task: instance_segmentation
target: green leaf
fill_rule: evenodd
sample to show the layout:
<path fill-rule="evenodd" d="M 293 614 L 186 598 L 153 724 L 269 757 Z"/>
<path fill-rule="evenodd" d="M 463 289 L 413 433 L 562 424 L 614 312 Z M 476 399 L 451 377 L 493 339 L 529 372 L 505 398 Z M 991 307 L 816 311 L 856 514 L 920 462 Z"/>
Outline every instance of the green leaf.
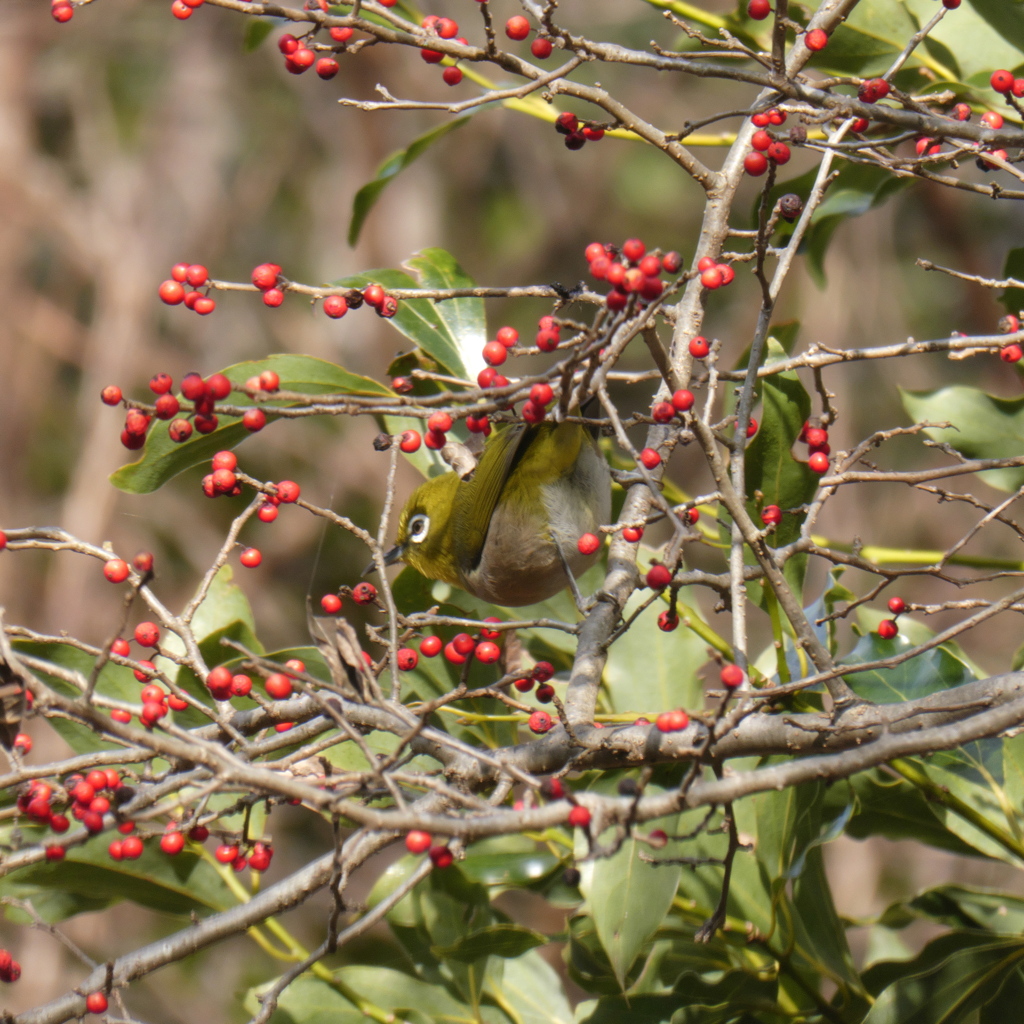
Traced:
<path fill-rule="evenodd" d="M 929 36 L 954 53 L 959 65 L 959 77 L 965 81 L 978 76 L 991 100 L 996 101 L 1009 112 L 1002 99 L 988 88 L 988 80 L 992 70 L 998 68 L 1016 69 L 1024 59 L 1024 50 L 1021 27 L 1024 11 L 1019 3 L 1005 0 L 968 0 L 952 15 L 944 17 Z M 933 16 L 935 8 L 931 0 L 909 0 L 909 7 L 917 13 L 922 24 Z"/>
<path fill-rule="evenodd" d="M 113 861 L 107 851 L 110 835 L 95 836 L 85 845 L 69 849 L 65 860 L 58 863 L 42 862 L 14 872 L 0 880 L 0 895 L 32 900 L 38 911 L 53 921 L 127 900 L 156 911 L 178 915 L 205 914 L 235 905 L 236 901 L 213 867 L 196 854 L 187 850 L 172 858 L 161 852 L 155 840 L 147 844 L 141 857 L 136 860 Z"/>
<path fill-rule="evenodd" d="M 811 411 L 811 398 L 794 370 L 764 378 L 761 383 L 761 422 L 757 433 L 746 450 L 745 475 L 747 494 L 752 495 L 759 490 L 764 496 L 763 505 L 777 505 L 784 510 L 803 505 L 812 498 L 817 488 L 818 478 L 805 463 L 795 460 L 791 450 Z M 768 541 L 774 547 L 787 544 L 798 538 L 805 515 L 785 515 Z M 773 338 L 768 338 L 766 367 L 787 359 L 785 349 Z M 750 501 L 749 510 L 756 523 L 760 519 L 754 504 Z"/>
<path fill-rule="evenodd" d="M 434 308 L 459 349 L 463 365 L 473 374 L 483 368 L 481 352 L 487 341 L 487 326 L 484 300 L 475 296 L 434 302 Z M 425 248 L 405 263 L 419 279 L 421 287 L 431 289 L 466 289 L 475 287 L 475 283 L 450 253 L 442 248 Z"/>
<path fill-rule="evenodd" d="M 971 1019 L 971 1015 L 997 996 L 1004 982 L 1019 969 L 1024 959 L 1024 941 L 1018 937 L 1000 938 L 960 930 L 941 937 L 928 944 L 912 961 L 884 962 L 874 965 L 863 973 L 865 982 L 878 996 L 863 1024 L 954 1024 Z"/>
<path fill-rule="evenodd" d="M 598 936 L 621 988 L 625 991 L 627 976 L 641 950 L 662 923 L 672 904 L 681 874 L 679 864 L 653 864 L 640 859 L 640 853 L 649 853 L 649 847 L 630 837 L 614 855 L 583 863 L 580 888 L 586 899 Z M 675 842 L 658 852 L 664 857 L 671 857 Z M 673 821 L 665 831 L 675 830 Z M 657 787 L 648 787 L 648 794 Z"/>
<path fill-rule="evenodd" d="M 678 707 L 699 708 L 703 702 L 703 685 L 697 674 L 706 661 L 707 643 L 682 625 L 672 632 L 665 632 L 657 627 L 657 616 L 667 605 L 657 602 L 639 617 L 610 647 L 604 674 L 609 710 L 619 713 L 634 712 L 647 715 Z M 648 595 L 636 592 L 629 600 L 622 617 L 627 620 Z M 699 614 L 688 590 L 684 588 L 679 593 L 679 602 L 689 606 L 692 617 Z M 643 665 L 643 671 L 637 671 L 637 665 Z"/>
<path fill-rule="evenodd" d="M 254 52 L 273 30 L 274 25 L 273 21 L 254 18 L 248 18 L 246 24 L 243 37 L 243 52 L 248 53 Z"/>
<path fill-rule="evenodd" d="M 463 936 L 453 944 L 444 947 L 434 946 L 431 951 L 441 959 L 472 963 L 490 956 L 512 959 L 521 956 L 530 950 L 548 943 L 548 937 L 539 932 L 510 923 L 497 923 Z"/>
<path fill-rule="evenodd" d="M 1009 250 L 1003 268 L 1003 277 L 1024 280 L 1024 248 L 1017 248 Z M 1008 313 L 1016 315 L 1024 308 L 1024 288 L 1007 288 L 1001 294 L 998 301 L 1002 304 Z"/>
<path fill-rule="evenodd" d="M 390 320 L 391 325 L 415 344 L 430 358 L 442 372 L 465 379 L 469 374 L 461 358 L 459 342 L 452 334 L 433 301 L 424 297 L 399 301 L 397 313 Z M 415 289 L 419 287 L 418 281 L 401 270 L 382 268 L 347 277 L 333 283 L 339 287 L 362 289 L 372 283 L 378 283 L 387 290 L 400 289 Z"/>
<path fill-rule="evenodd" d="M 901 390 L 901 398 L 908 415 L 916 422 L 950 422 L 950 428 L 927 428 L 925 434 L 936 441 L 947 444 L 970 459 L 995 459 L 1019 456 L 1024 449 L 1024 398 L 1006 399 L 994 396 L 972 387 L 958 385 L 931 391 L 914 392 Z M 978 473 L 979 477 L 992 487 L 1005 492 L 1015 491 L 1024 484 L 1024 468 L 1009 468 Z"/>
<path fill-rule="evenodd" d="M 221 417 L 222 426 L 209 435 L 194 434 L 190 440 L 180 445 L 170 440 L 165 423 L 156 423 L 150 428 L 142 455 L 138 461 L 121 467 L 110 476 L 111 483 L 127 493 L 151 493 L 178 474 L 210 460 L 216 452 L 238 446 L 250 433 L 237 418 Z M 294 355 L 274 355 L 264 359 L 236 364 L 221 371 L 238 387 L 250 378 L 270 369 L 279 374 L 282 389 L 316 395 L 331 393 L 392 396 L 391 390 L 369 378 L 354 374 L 335 364 L 314 357 Z M 265 403 L 269 421 L 274 420 L 273 405 Z"/>
<path fill-rule="evenodd" d="M 96 660 L 88 653 L 58 643 L 46 644 L 17 641 L 13 644 L 15 649 L 65 669 L 76 671 L 86 678 L 91 674 Z M 97 681 L 96 693 L 126 702 L 138 702 L 139 685 L 131 669 L 108 662 L 104 667 Z M 100 736 L 88 727 L 61 717 L 52 717 L 47 721 L 77 754 L 114 748 L 119 745 Z M 81 691 L 54 675 L 41 672 L 39 674 L 49 686 L 66 697 L 81 697 Z"/>
<path fill-rule="evenodd" d="M 525 955 L 505 962 L 500 984 L 492 980 L 488 985 L 488 992 L 499 991 L 504 1001 L 515 1013 L 519 1024 L 572 1024 L 573 1013 L 560 977 L 538 952 L 530 951 Z"/>
<path fill-rule="evenodd" d="M 387 186 L 398 174 L 412 163 L 431 146 L 450 132 L 468 123 L 470 116 L 464 116 L 436 127 L 415 139 L 409 146 L 390 155 L 378 167 L 373 179 L 359 189 L 354 198 L 348 240 L 349 246 L 355 246 L 366 218 Z"/>

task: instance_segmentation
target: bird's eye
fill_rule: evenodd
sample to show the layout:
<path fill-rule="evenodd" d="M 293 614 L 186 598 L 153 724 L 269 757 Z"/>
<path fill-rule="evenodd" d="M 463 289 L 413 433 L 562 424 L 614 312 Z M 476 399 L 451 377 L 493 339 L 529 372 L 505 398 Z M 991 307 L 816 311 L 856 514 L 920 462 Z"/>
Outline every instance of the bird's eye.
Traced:
<path fill-rule="evenodd" d="M 426 537 L 429 531 L 430 521 L 428 516 L 422 512 L 412 517 L 409 524 L 409 540 L 413 543 L 421 543 Z"/>

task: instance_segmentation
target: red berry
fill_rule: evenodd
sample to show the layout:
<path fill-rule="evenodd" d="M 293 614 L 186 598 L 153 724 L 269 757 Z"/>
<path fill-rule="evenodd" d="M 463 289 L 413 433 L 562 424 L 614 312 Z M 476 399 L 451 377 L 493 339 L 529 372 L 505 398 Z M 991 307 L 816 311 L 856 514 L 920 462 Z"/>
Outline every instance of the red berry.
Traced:
<path fill-rule="evenodd" d="M 425 852 L 430 848 L 432 840 L 430 834 L 421 830 L 412 830 L 406 834 L 405 841 L 405 845 L 409 852 L 417 855 Z"/>
<path fill-rule="evenodd" d="M 694 405 L 695 399 L 693 393 L 686 389 L 680 389 L 673 394 L 671 401 L 673 408 L 679 412 L 684 412 L 689 410 Z"/>
<path fill-rule="evenodd" d="M 883 620 L 879 623 L 877 633 L 880 638 L 885 639 L 893 639 L 898 633 L 898 628 L 896 622 L 891 620 Z"/>
<path fill-rule="evenodd" d="M 436 636 L 429 636 L 422 639 L 419 646 L 420 653 L 425 657 L 432 658 L 437 656 L 440 652 L 443 644 L 440 638 Z"/>
<path fill-rule="evenodd" d="M 550 715 L 546 712 L 538 710 L 534 712 L 529 716 L 528 723 L 530 730 L 536 734 L 543 734 L 550 730 L 553 725 L 553 721 Z"/>
<path fill-rule="evenodd" d="M 652 409 L 652 417 L 656 423 L 662 424 L 670 422 L 674 417 L 676 413 L 676 407 L 670 402 L 657 402 Z"/>
<path fill-rule="evenodd" d="M 645 448 L 640 452 L 639 460 L 642 465 L 649 470 L 657 468 L 661 463 L 661 456 L 656 450 L 649 448 Z"/>
<path fill-rule="evenodd" d="M 248 862 L 251 869 L 258 872 L 266 871 L 269 867 L 272 859 L 273 851 L 271 847 L 259 842 L 257 842 L 254 846 Z"/>
<path fill-rule="evenodd" d="M 492 664 L 498 661 L 501 653 L 498 645 L 491 641 L 483 641 L 476 645 L 474 653 L 477 660 L 485 664 Z"/>
<path fill-rule="evenodd" d="M 430 860 L 435 868 L 442 869 L 449 867 L 453 863 L 454 857 L 450 849 L 446 846 L 439 846 L 431 849 L 429 853 Z"/>
<path fill-rule="evenodd" d="M 65 23 L 71 19 L 74 13 L 72 5 L 68 2 L 58 2 L 51 5 L 51 16 L 59 23 Z"/>
<path fill-rule="evenodd" d="M 665 632 L 672 632 L 678 627 L 679 621 L 678 613 L 668 610 L 661 612 L 658 618 L 657 623 L 659 629 Z"/>
<path fill-rule="evenodd" d="M 766 131 L 762 129 L 754 133 L 751 138 L 751 145 L 754 150 L 762 153 L 766 151 L 773 141 L 772 136 Z"/>
<path fill-rule="evenodd" d="M 256 432 L 262 429 L 266 424 L 266 414 L 262 409 L 258 408 L 247 409 L 243 415 L 242 420 L 243 426 L 251 432 Z"/>
<path fill-rule="evenodd" d="M 246 697 L 251 693 L 252 687 L 252 681 L 250 677 L 244 674 L 240 673 L 232 676 L 231 680 L 230 691 L 231 695 L 237 697 Z"/>
<path fill-rule="evenodd" d="M 64 847 L 55 844 L 53 845 L 48 845 L 45 849 L 45 856 L 47 861 L 60 861 L 64 859 L 65 855 Z"/>
<path fill-rule="evenodd" d="M 288 676 L 282 673 L 274 673 L 265 680 L 265 689 L 268 695 L 274 699 L 279 700 L 284 700 L 291 696 L 293 692 L 293 686 L 292 682 Z"/>
<path fill-rule="evenodd" d="M 448 86 L 455 86 L 461 83 L 464 76 L 462 70 L 458 67 L 453 65 L 445 68 L 442 73 L 442 79 Z"/>
<path fill-rule="evenodd" d="M 517 15 L 508 19 L 505 28 L 506 35 L 511 39 L 518 41 L 524 40 L 530 33 L 530 22 L 523 16 Z"/>
<path fill-rule="evenodd" d="M 411 671 L 417 668 L 419 657 L 416 651 L 409 648 L 400 648 L 396 653 L 396 659 L 398 667 L 401 671 Z"/>
<path fill-rule="evenodd" d="M 504 326 L 499 328 L 496 334 L 496 340 L 507 348 L 514 347 L 518 341 L 519 333 L 516 329 L 510 326 Z"/>
<path fill-rule="evenodd" d="M 763 508 L 761 514 L 761 520 L 766 525 L 777 525 L 782 519 L 782 512 L 779 506 L 775 505 L 768 505 Z"/>
<path fill-rule="evenodd" d="M 667 567 L 659 563 L 655 563 L 648 571 L 645 578 L 646 586 L 651 589 L 659 590 L 663 589 L 671 582 L 672 574 Z"/>
<path fill-rule="evenodd" d="M 888 600 L 888 610 L 894 615 L 898 615 L 904 612 L 906 607 L 905 601 L 901 597 L 895 596 Z"/>
<path fill-rule="evenodd" d="M 548 405 L 553 400 L 554 394 L 553 390 L 550 385 L 543 383 L 538 383 L 531 388 L 530 395 L 530 400 L 535 404 L 543 407 Z"/>
<path fill-rule="evenodd" d="M 340 66 L 337 60 L 332 57 L 323 57 L 316 61 L 316 72 L 319 77 L 324 80 L 329 80 L 336 76 L 340 70 Z"/>
<path fill-rule="evenodd" d="M 642 527 L 625 527 L 622 532 L 623 538 L 630 543 L 635 543 L 642 539 L 644 531 Z"/>
<path fill-rule="evenodd" d="M 745 677 L 745 673 L 738 665 L 732 664 L 728 664 L 721 669 L 720 678 L 722 685 L 729 689 L 734 689 L 740 686 L 744 681 Z"/>
<path fill-rule="evenodd" d="M 194 287 L 197 288 L 203 285 L 208 281 L 209 276 L 206 266 L 196 264 L 191 265 L 187 268 L 185 280 Z"/>
<path fill-rule="evenodd" d="M 421 58 L 428 64 L 434 64 L 439 63 L 443 60 L 445 56 L 443 52 L 434 50 L 427 48 L 422 48 L 420 51 Z"/>
<path fill-rule="evenodd" d="M 567 819 L 570 826 L 582 828 L 586 828 L 589 824 L 591 820 L 591 812 L 585 807 L 577 805 L 570 809 Z"/>
<path fill-rule="evenodd" d="M 343 317 L 348 309 L 348 305 L 347 300 L 342 296 L 332 295 L 325 297 L 323 304 L 323 309 L 325 314 L 329 317 L 335 319 Z"/>
<path fill-rule="evenodd" d="M 107 1011 L 109 1003 L 106 995 L 102 992 L 97 991 L 89 994 L 86 998 L 86 1007 L 88 1012 L 92 1014 L 101 1014 Z"/>
<path fill-rule="evenodd" d="M 122 391 L 117 385 L 107 385 L 101 392 L 101 399 L 103 403 L 111 406 L 119 404 L 122 400 Z"/>
<path fill-rule="evenodd" d="M 164 834 L 161 838 L 160 843 L 161 850 L 166 854 L 173 856 L 181 852 L 185 844 L 185 837 L 180 831 L 173 831 Z"/>
<path fill-rule="evenodd" d="M 171 7 L 172 14 L 179 20 L 186 20 L 192 16 L 192 8 L 190 7 L 181 0 L 173 0 Z"/>
<path fill-rule="evenodd" d="M 408 454 L 413 453 L 419 449 L 422 443 L 421 436 L 418 431 L 410 429 L 403 432 L 399 445 L 400 450 Z"/>
<path fill-rule="evenodd" d="M 301 45 L 286 58 L 286 69 L 293 74 L 300 74 L 307 70 L 316 62 L 316 55 L 314 51 Z"/>
<path fill-rule="evenodd" d="M 646 251 L 645 244 L 639 239 L 634 239 L 636 238 L 625 241 L 622 247 L 622 253 L 624 257 L 632 262 L 637 262 L 643 257 Z"/>
<path fill-rule="evenodd" d="M 579 124 L 579 120 L 575 114 L 567 111 L 557 116 L 555 123 L 556 131 L 564 135 L 568 135 L 577 131 Z"/>
<path fill-rule="evenodd" d="M 804 42 L 808 49 L 812 51 L 821 51 L 827 46 L 828 40 L 828 35 L 823 29 L 813 29 L 805 34 Z"/>
<path fill-rule="evenodd" d="M 992 89 L 999 93 L 1005 94 L 1011 90 L 1014 82 L 1014 77 L 1010 71 L 1004 69 L 1000 69 L 993 72 L 990 78 L 990 84 Z"/>
<path fill-rule="evenodd" d="M 219 863 L 226 864 L 230 864 L 237 860 L 239 853 L 239 847 L 225 843 L 217 847 L 214 854 L 215 858 Z"/>
<path fill-rule="evenodd" d="M 981 123 L 994 130 L 1000 130 L 1004 125 L 1004 118 L 1000 113 L 993 111 L 986 111 L 980 118 Z"/>
<path fill-rule="evenodd" d="M 281 267 L 275 264 L 266 263 L 258 265 L 252 272 L 251 279 L 252 283 L 262 291 L 264 291 L 274 287 L 277 282 Z"/>
<path fill-rule="evenodd" d="M 585 533 L 578 538 L 578 549 L 582 555 L 590 555 L 597 551 L 600 546 L 600 540 L 594 533 Z"/>
<path fill-rule="evenodd" d="M 362 293 L 364 301 L 371 306 L 377 308 L 382 304 L 386 293 L 381 285 L 374 283 L 367 286 Z"/>
<path fill-rule="evenodd" d="M 690 340 L 688 348 L 691 356 L 698 359 L 704 359 L 709 353 L 710 347 L 706 339 L 701 336 L 696 336 Z"/>
<path fill-rule="evenodd" d="M 207 315 L 213 312 L 216 307 L 215 300 L 207 296 L 200 296 L 195 299 L 191 308 L 199 315 Z"/>
<path fill-rule="evenodd" d="M 749 0 L 747 11 L 748 16 L 755 20 L 763 20 L 768 17 L 771 12 L 770 0 Z"/>
<path fill-rule="evenodd" d="M 786 143 L 779 141 L 775 141 L 768 147 L 767 156 L 770 160 L 779 165 L 783 165 L 789 161 L 791 157 L 791 151 Z"/>
<path fill-rule="evenodd" d="M 498 366 L 503 364 L 507 359 L 508 351 L 504 345 L 496 341 L 486 343 L 482 350 L 483 358 L 490 366 Z"/>
<path fill-rule="evenodd" d="M 293 481 L 285 480 L 276 484 L 276 496 L 281 503 L 293 503 L 297 501 L 301 493 L 299 485 Z"/>
<path fill-rule="evenodd" d="M 827 472 L 829 468 L 829 460 L 827 455 L 821 451 L 813 453 L 808 460 L 808 467 L 814 472 L 818 474 L 823 474 Z"/>
<path fill-rule="evenodd" d="M 165 280 L 159 287 L 158 292 L 159 296 L 164 303 L 174 305 L 182 303 L 185 296 L 185 287 L 180 283 L 173 280 Z"/>
<path fill-rule="evenodd" d="M 113 709 L 110 713 L 111 717 L 113 720 L 124 724 L 130 722 L 131 718 L 131 714 L 126 710 L 122 709 Z"/>
<path fill-rule="evenodd" d="M 558 347 L 559 341 L 559 335 L 552 331 L 542 330 L 536 336 L 536 345 L 541 351 L 548 352 L 554 351 Z"/>
<path fill-rule="evenodd" d="M 429 430 L 441 433 L 446 433 L 452 428 L 453 420 L 449 413 L 442 411 L 437 411 L 430 416 L 427 421 L 427 426 Z"/>
<path fill-rule="evenodd" d="M 536 663 L 531 673 L 532 679 L 536 682 L 545 683 L 554 676 L 554 669 L 551 663 L 546 661 L 541 661 Z"/>
<path fill-rule="evenodd" d="M 947 9 L 953 10 L 958 8 L 961 4 L 961 0 L 942 0 L 943 6 Z"/>
<path fill-rule="evenodd" d="M 274 287 L 263 292 L 263 301 L 265 305 L 271 308 L 276 308 L 282 305 L 285 297 L 284 291 L 280 288 Z"/>
<path fill-rule="evenodd" d="M 159 627 L 154 622 L 146 621 L 137 625 L 134 632 L 134 637 L 137 643 L 144 647 L 157 647 L 159 643 L 161 633 Z"/>
<path fill-rule="evenodd" d="M 660 713 L 656 719 L 655 725 L 658 730 L 664 733 L 680 731 L 685 730 L 689 724 L 689 718 L 686 712 L 680 709 Z"/>
<path fill-rule="evenodd" d="M 192 425 L 189 421 L 182 419 L 176 419 L 169 424 L 168 431 L 171 440 L 177 443 L 181 443 L 187 440 L 192 435 L 193 429 Z"/>
<path fill-rule="evenodd" d="M 746 430 L 746 436 L 749 438 L 754 436 L 758 429 L 758 421 L 754 418 L 750 416 Z"/>
<path fill-rule="evenodd" d="M 353 600 L 358 604 L 365 605 L 372 603 L 376 600 L 377 594 L 376 587 L 370 583 L 365 581 L 358 584 L 353 588 L 352 593 Z"/>
<path fill-rule="evenodd" d="M 129 577 L 129 568 L 127 564 L 124 560 L 115 558 L 107 561 L 104 566 L 103 572 L 105 577 L 109 582 L 116 583 L 120 583 Z"/>
<path fill-rule="evenodd" d="M 428 430 L 424 436 L 424 443 L 428 449 L 439 450 L 443 448 L 447 442 L 447 438 L 445 434 L 437 431 Z"/>
<path fill-rule="evenodd" d="M 858 99 L 865 103 L 871 104 L 877 102 L 889 94 L 891 87 L 888 81 L 882 78 L 875 78 L 865 82 L 858 88 Z"/>
<path fill-rule="evenodd" d="M 763 153 L 751 150 L 744 158 L 744 168 L 747 173 L 752 176 L 760 176 L 766 172 L 768 165 L 768 161 L 766 157 Z"/>
<path fill-rule="evenodd" d="M 257 567 L 261 564 L 262 558 L 262 553 L 256 548 L 250 547 L 243 550 L 240 556 L 240 561 L 243 566 L 251 568 Z"/>
<path fill-rule="evenodd" d="M 551 55 L 553 47 L 550 39 L 543 37 L 536 37 L 531 44 L 531 52 L 533 56 L 539 59 L 546 59 Z"/>

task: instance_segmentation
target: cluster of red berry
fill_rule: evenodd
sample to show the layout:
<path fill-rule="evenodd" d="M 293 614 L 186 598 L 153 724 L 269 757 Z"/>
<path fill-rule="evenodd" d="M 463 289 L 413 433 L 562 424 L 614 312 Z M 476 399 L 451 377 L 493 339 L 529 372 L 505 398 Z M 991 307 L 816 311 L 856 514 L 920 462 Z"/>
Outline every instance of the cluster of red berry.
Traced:
<path fill-rule="evenodd" d="M 461 632 L 445 644 L 440 637 L 433 635 L 422 638 L 418 650 L 423 657 L 432 658 L 443 652 L 444 658 L 454 665 L 460 666 L 464 664 L 472 657 L 484 664 L 495 664 L 501 656 L 501 650 L 497 642 L 501 639 L 501 632 L 482 626 L 476 637 Z M 498 618 L 490 617 L 483 622 L 493 623 L 500 622 Z"/>
<path fill-rule="evenodd" d="M 0 949 L 0 981 L 12 983 L 18 980 L 21 975 L 21 966 L 19 962 L 13 959 L 12 953 L 5 949 Z"/>
<path fill-rule="evenodd" d="M 158 289 L 158 294 L 162 301 L 169 305 L 183 304 L 188 308 L 201 315 L 209 315 L 216 307 L 216 301 L 207 294 L 198 290 L 208 283 L 209 275 L 206 267 L 199 264 L 178 263 L 171 268 L 171 278 L 161 283 Z"/>
<path fill-rule="evenodd" d="M 885 639 L 892 639 L 896 637 L 898 633 L 898 629 L 896 617 L 905 611 L 906 607 L 905 601 L 900 597 L 896 596 L 889 599 L 888 604 L 888 609 L 895 618 L 882 620 L 878 626 L 877 633 L 880 638 Z"/>
<path fill-rule="evenodd" d="M 573 112 L 564 112 L 557 117 L 554 125 L 557 132 L 565 137 L 565 146 L 569 149 L 575 151 L 581 149 L 587 141 L 600 141 L 604 136 L 605 130 L 591 121 L 581 121 Z"/>
<path fill-rule="evenodd" d="M 258 872 L 264 872 L 269 868 L 273 853 L 272 847 L 268 844 L 256 841 L 248 854 L 244 853 L 237 843 L 223 843 L 216 848 L 214 856 L 219 863 L 231 866 L 236 872 L 240 872 L 247 866 Z"/>
<path fill-rule="evenodd" d="M 287 32 L 278 39 L 278 48 L 285 58 L 285 67 L 291 74 L 302 74 L 315 64 L 316 72 L 321 79 L 330 80 L 338 74 L 341 66 L 333 56 L 323 56 L 318 59 L 315 51 L 305 44 L 311 36 L 306 36 L 301 40 Z M 331 38 L 344 45 L 354 32 L 351 28 L 330 29 Z"/>
<path fill-rule="evenodd" d="M 677 274 L 682 267 L 682 259 L 679 253 L 671 251 L 659 256 L 656 252 L 648 253 L 644 241 L 635 238 L 627 240 L 620 248 L 594 241 L 587 246 L 584 254 L 592 277 L 607 281 L 612 287 L 605 300 L 609 309 L 619 311 L 625 308 L 632 296 L 637 295 L 641 301 L 651 302 L 659 298 L 664 290 L 664 283 L 661 279 L 661 273 Z M 544 348 L 538 335 L 538 347 Z"/>
<path fill-rule="evenodd" d="M 204 0 L 172 0 L 171 9 L 173 16 L 180 20 L 186 20 L 191 17 L 193 11 L 204 3 Z"/>
<path fill-rule="evenodd" d="M 459 28 L 458 23 L 449 18 L 432 15 L 428 15 L 421 20 L 421 27 L 441 39 L 451 39 L 462 45 L 468 45 L 468 40 L 458 36 Z M 458 85 L 463 79 L 463 72 L 456 64 L 445 67 L 442 73 L 442 79 L 447 85 L 452 86 Z M 441 63 L 445 57 L 445 53 L 428 48 L 421 48 L 421 57 L 427 64 L 434 64 Z"/>
<path fill-rule="evenodd" d="M 190 372 L 181 381 L 181 396 L 193 404 L 191 419 L 177 416 L 182 408 L 180 399 L 172 394 L 173 380 L 167 373 L 157 373 L 149 382 L 150 389 L 156 396 L 152 415 L 140 408 L 128 407 L 120 442 L 131 451 L 144 447 L 148 429 L 154 417 L 160 420 L 169 420 L 168 433 L 172 441 L 179 443 L 186 441 L 191 437 L 194 429 L 203 434 L 213 433 L 220 424 L 215 411 L 216 403 L 226 398 L 236 388 L 225 375 L 217 373 L 204 380 L 198 373 Z M 240 389 L 250 395 L 260 392 L 276 392 L 280 386 L 279 375 L 273 371 L 265 371 L 257 377 L 250 378 Z M 266 414 L 260 407 L 245 410 L 241 420 L 247 430 L 254 432 L 261 430 L 266 424 Z M 108 405 L 113 406 L 124 402 L 122 390 L 116 385 L 108 385 L 101 391 L 101 400 Z"/>
<path fill-rule="evenodd" d="M 1012 343 L 1003 347 L 1000 352 L 1000 357 L 1004 362 L 1013 363 L 1019 362 L 1024 355 L 1024 350 L 1019 343 Z M 1011 314 L 1007 314 L 998 321 L 998 329 L 1005 334 L 1017 333 L 1021 328 L 1021 322 L 1018 316 Z"/>
<path fill-rule="evenodd" d="M 768 130 L 770 126 L 779 127 L 787 120 L 787 113 L 776 108 L 752 114 L 751 123 L 759 129 L 751 138 L 752 150 L 744 157 L 744 169 L 750 176 L 760 176 L 768 169 L 769 161 L 777 165 L 783 165 L 791 159 L 791 151 L 787 144 L 776 137 Z"/>
<path fill-rule="evenodd" d="M 807 444 L 809 450 L 808 467 L 814 472 L 821 475 L 827 472 L 829 467 L 830 446 L 828 442 L 828 432 L 826 428 L 812 425 L 808 420 L 803 426 L 798 438 L 799 441 Z"/>

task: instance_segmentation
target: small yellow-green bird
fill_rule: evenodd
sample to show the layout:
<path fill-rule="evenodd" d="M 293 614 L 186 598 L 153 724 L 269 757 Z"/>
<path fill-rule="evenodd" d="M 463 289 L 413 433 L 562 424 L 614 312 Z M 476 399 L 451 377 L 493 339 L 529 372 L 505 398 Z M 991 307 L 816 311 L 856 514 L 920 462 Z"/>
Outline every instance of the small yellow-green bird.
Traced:
<path fill-rule="evenodd" d="M 520 424 L 497 431 L 488 441 L 473 475 L 464 481 L 453 471 L 426 481 L 413 493 L 400 516 L 396 546 L 385 555 L 387 565 L 402 560 L 426 577 L 455 585 L 486 601 L 505 606 L 521 606 L 545 600 L 568 586 L 567 567 L 576 577 L 592 565 L 598 554 L 583 555 L 578 548 L 579 538 L 609 521 L 611 500 L 609 468 L 591 431 L 579 423 L 543 423 L 531 426 Z"/>

